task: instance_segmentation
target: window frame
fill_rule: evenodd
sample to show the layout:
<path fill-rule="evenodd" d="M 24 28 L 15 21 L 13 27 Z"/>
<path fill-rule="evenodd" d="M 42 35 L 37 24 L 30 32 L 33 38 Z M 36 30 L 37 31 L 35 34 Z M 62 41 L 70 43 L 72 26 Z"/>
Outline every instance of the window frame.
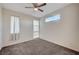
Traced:
<path fill-rule="evenodd" d="M 16 34 L 20 33 L 20 17 L 19 16 L 11 15 L 10 18 L 10 33 L 12 34 Z M 15 21 L 16 22 L 17 21 L 16 18 L 18 18 L 19 25 L 18 23 L 17 27 L 18 25 L 18 33 L 17 31 L 16 27 L 17 29 Z M 12 21 L 11 17 L 14 17 L 14 24 L 12 25 L 11 21 Z M 12 28 L 13 27 L 15 28 Z M 13 31 L 13 29 L 14 29 L 14 30 Z"/>
<path fill-rule="evenodd" d="M 50 16 L 45 18 L 45 21 L 46 23 L 51 22 L 56 22 L 60 20 L 61 19 L 61 15 L 59 14 L 55 14 L 57 15 Z M 55 19 L 55 17 L 57 18 L 59 19 Z M 51 19 L 52 17 L 53 19 L 54 20 Z"/>

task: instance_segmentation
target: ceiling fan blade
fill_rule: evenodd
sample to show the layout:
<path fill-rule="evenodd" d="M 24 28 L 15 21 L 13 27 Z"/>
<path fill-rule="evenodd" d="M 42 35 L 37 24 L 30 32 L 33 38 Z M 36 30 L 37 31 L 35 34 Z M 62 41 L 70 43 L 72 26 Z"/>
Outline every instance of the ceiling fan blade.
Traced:
<path fill-rule="evenodd" d="M 24 7 L 27 8 L 34 8 L 32 7 Z"/>
<path fill-rule="evenodd" d="M 42 12 L 44 11 L 41 9 L 37 9 Z"/>
<path fill-rule="evenodd" d="M 46 5 L 46 3 L 44 3 L 38 6 L 36 7 L 41 7 Z"/>

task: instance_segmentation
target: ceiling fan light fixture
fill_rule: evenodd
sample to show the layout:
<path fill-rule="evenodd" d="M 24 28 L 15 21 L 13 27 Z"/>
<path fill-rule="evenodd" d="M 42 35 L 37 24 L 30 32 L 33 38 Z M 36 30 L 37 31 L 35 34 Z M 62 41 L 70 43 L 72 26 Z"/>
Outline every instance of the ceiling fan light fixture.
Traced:
<path fill-rule="evenodd" d="M 38 3 L 32 3 L 33 6 L 31 7 L 24 7 L 27 8 L 33 8 L 34 11 L 38 11 L 42 12 L 45 11 L 39 8 L 46 5 L 46 3 L 43 3 L 39 5 Z"/>
<path fill-rule="evenodd" d="M 38 8 L 34 8 L 35 11 L 38 11 Z"/>

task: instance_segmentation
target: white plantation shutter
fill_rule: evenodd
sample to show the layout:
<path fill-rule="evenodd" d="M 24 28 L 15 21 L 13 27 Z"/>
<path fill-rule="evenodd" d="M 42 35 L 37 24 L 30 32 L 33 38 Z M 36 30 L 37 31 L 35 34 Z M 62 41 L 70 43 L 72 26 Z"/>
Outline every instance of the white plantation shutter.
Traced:
<path fill-rule="evenodd" d="M 19 33 L 20 32 L 19 23 L 19 17 L 11 16 L 11 33 Z"/>
<path fill-rule="evenodd" d="M 20 30 L 19 25 L 19 17 L 15 17 L 15 33 L 19 33 Z"/>
<path fill-rule="evenodd" d="M 10 38 L 11 40 L 15 40 L 19 39 L 20 27 L 20 21 L 19 17 L 13 16 L 11 16 L 11 24 L 10 31 L 11 35 Z"/>
<path fill-rule="evenodd" d="M 39 36 L 39 21 L 37 20 L 33 20 L 33 38 L 38 38 Z"/>

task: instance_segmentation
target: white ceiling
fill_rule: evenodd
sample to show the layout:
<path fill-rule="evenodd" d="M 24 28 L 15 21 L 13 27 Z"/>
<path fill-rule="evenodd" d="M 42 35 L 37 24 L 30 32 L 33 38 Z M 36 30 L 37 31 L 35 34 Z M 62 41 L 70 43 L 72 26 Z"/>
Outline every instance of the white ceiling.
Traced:
<path fill-rule="evenodd" d="M 29 7 L 34 6 L 30 3 L 6 3 L 2 4 L 3 6 L 3 8 L 10 9 L 11 10 L 20 12 L 26 14 L 36 17 L 41 17 L 45 16 L 45 15 L 50 13 L 65 6 L 70 5 L 67 3 L 47 3 L 47 5 L 40 8 L 41 9 L 45 11 L 43 12 L 38 11 L 34 11 L 34 10 L 29 8 L 29 9 L 24 7 L 27 7 L 25 6 Z"/>

